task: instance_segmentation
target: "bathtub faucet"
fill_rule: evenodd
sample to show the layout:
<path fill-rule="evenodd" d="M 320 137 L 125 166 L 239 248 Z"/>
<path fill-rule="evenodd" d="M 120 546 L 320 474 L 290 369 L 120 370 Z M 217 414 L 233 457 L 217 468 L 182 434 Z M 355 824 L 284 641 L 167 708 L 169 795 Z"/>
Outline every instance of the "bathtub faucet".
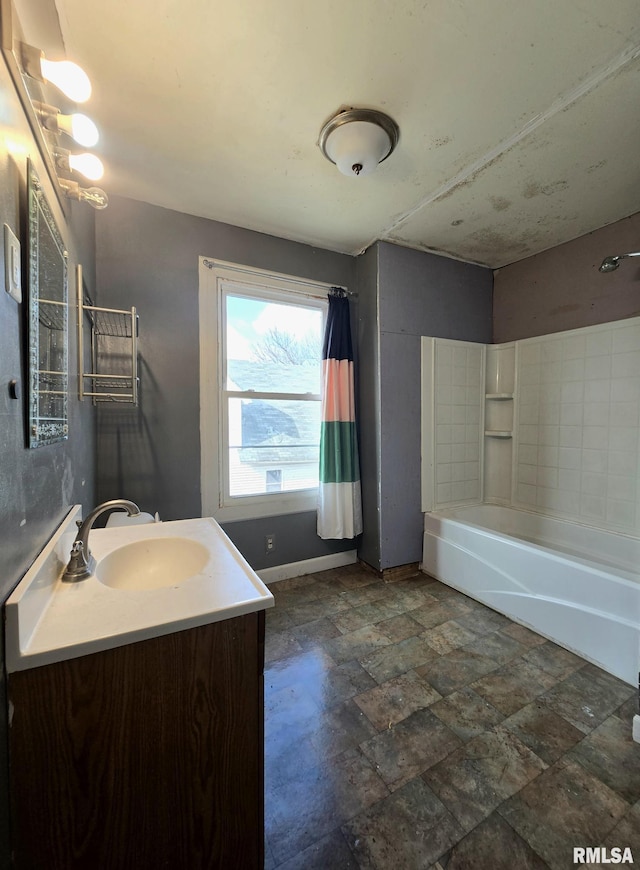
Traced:
<path fill-rule="evenodd" d="M 62 582 L 75 582 L 83 580 L 90 576 L 95 564 L 90 552 L 88 544 L 88 536 L 97 517 L 107 511 L 118 509 L 125 510 L 129 516 L 137 516 L 140 512 L 138 506 L 133 502 L 123 499 L 113 499 L 97 506 L 82 522 L 78 522 L 78 531 L 72 546 L 69 562 L 62 576 Z"/>

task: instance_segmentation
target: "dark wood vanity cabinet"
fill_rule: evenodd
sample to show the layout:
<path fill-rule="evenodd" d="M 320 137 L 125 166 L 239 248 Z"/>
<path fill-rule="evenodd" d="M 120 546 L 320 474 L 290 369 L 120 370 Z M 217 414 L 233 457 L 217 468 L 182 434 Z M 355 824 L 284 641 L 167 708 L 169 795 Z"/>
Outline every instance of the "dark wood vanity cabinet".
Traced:
<path fill-rule="evenodd" d="M 19 870 L 129 870 L 220 868 L 226 870 L 263 870 L 263 700 L 264 610 L 255 613 L 8 675 L 11 707 L 10 750 L 14 866 Z"/>

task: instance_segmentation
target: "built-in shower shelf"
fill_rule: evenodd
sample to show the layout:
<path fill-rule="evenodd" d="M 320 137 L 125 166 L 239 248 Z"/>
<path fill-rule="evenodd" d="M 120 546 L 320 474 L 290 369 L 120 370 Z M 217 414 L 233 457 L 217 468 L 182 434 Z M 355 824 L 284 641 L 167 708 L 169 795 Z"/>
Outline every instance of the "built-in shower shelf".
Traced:
<path fill-rule="evenodd" d="M 508 439 L 512 439 L 512 432 L 505 430 L 485 430 L 484 435 L 488 437 Z"/>
<path fill-rule="evenodd" d="M 485 398 L 489 400 L 513 400 L 513 393 L 503 392 L 505 393 L 486 393 Z"/>

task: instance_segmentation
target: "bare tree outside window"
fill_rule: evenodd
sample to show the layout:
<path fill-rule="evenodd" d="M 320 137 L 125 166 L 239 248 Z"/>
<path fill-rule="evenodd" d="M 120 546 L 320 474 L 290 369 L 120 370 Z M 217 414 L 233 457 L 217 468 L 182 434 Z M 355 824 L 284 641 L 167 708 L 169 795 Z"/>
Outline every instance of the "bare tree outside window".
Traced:
<path fill-rule="evenodd" d="M 321 341 L 317 336 L 310 332 L 302 336 L 275 327 L 267 330 L 253 346 L 253 354 L 257 362 L 269 362 L 292 365 L 302 365 L 306 363 L 318 363 L 321 357 Z"/>

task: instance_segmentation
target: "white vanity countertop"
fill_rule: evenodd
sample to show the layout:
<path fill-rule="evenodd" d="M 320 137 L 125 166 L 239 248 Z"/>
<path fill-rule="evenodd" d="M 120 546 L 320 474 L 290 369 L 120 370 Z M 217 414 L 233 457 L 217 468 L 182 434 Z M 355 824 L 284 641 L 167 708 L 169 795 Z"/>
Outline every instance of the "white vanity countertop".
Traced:
<path fill-rule="evenodd" d="M 174 586 L 139 590 L 111 588 L 99 581 L 95 575 L 76 583 L 63 583 L 60 578 L 76 532 L 75 520 L 81 515 L 77 506 L 69 514 L 6 603 L 6 621 L 7 671 L 16 671 L 77 657 L 269 608 L 274 604 L 273 596 L 237 550 L 214 519 L 204 518 L 91 530 L 88 544 L 97 563 L 115 549 L 143 539 L 181 537 L 197 541 L 208 549 L 211 556 L 201 572 Z"/>

